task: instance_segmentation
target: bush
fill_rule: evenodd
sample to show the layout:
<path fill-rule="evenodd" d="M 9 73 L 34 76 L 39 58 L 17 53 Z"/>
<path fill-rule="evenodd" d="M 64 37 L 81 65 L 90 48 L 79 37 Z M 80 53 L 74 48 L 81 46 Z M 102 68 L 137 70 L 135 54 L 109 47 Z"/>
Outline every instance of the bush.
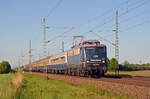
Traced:
<path fill-rule="evenodd" d="M 118 61 L 114 58 L 110 59 L 112 60 L 107 59 L 108 65 L 108 70 L 111 71 L 115 71 L 118 67 L 117 63 L 118 65 Z"/>
<path fill-rule="evenodd" d="M 11 71 L 11 67 L 9 63 L 10 62 L 4 61 L 3 60 L 0 64 L 0 74 L 9 73 Z"/>

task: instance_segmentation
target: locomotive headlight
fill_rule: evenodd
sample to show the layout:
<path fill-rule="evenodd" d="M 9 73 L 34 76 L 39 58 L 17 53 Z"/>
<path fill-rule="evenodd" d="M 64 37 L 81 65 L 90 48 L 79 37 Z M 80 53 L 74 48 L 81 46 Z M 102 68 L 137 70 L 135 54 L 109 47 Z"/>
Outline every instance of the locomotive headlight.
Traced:
<path fill-rule="evenodd" d="M 102 62 L 103 63 L 105 63 L 104 59 Z"/>

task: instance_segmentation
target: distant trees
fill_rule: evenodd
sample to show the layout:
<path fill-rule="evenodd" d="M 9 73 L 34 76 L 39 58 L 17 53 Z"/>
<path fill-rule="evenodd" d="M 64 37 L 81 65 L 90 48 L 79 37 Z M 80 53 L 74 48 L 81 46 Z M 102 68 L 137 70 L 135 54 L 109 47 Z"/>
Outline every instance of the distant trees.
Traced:
<path fill-rule="evenodd" d="M 150 70 L 150 64 L 149 63 L 141 65 L 137 64 L 131 64 L 127 61 L 124 61 L 123 64 L 119 64 L 119 70 L 122 71 L 131 71 L 144 70 Z M 110 59 L 110 61 L 107 57 L 108 70 L 111 71 L 116 71 L 114 70 L 118 69 L 118 67 L 117 63 L 118 63 L 116 59 L 114 58 Z"/>
<path fill-rule="evenodd" d="M 150 66 L 150 63 L 146 63 L 148 64 L 141 64 L 144 66 Z"/>
<path fill-rule="evenodd" d="M 11 67 L 9 63 L 10 62 L 4 61 L 3 60 L 0 64 L 0 74 L 9 73 L 11 71 Z"/>
<path fill-rule="evenodd" d="M 136 71 L 137 70 L 136 66 L 131 64 L 127 61 L 124 61 L 122 65 L 121 63 L 119 66 L 121 68 L 118 68 L 122 71 Z"/>

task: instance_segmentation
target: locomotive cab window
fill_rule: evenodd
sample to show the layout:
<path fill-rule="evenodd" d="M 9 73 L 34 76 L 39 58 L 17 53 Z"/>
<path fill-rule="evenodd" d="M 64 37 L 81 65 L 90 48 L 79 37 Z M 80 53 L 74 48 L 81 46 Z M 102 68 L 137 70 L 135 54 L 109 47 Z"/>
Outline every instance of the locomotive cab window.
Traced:
<path fill-rule="evenodd" d="M 106 54 L 105 47 L 87 47 L 86 50 L 86 57 L 87 61 L 101 61 L 104 57 L 105 59 Z"/>

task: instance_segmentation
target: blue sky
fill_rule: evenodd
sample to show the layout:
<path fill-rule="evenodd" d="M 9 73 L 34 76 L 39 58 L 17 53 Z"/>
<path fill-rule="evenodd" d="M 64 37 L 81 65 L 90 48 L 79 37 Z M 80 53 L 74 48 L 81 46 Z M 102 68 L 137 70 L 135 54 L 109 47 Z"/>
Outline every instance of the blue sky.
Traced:
<path fill-rule="evenodd" d="M 132 63 L 141 63 L 139 62 L 145 63 L 150 62 L 150 47 L 149 45 L 150 41 L 149 37 L 150 37 L 149 29 L 150 23 L 150 0 L 63 0 L 50 14 L 46 21 L 48 26 L 67 27 L 67 29 L 47 29 L 47 40 L 52 39 L 56 36 L 66 31 L 73 26 L 75 29 L 62 37 L 56 39 L 52 42 L 47 45 L 47 49 L 49 53 L 49 55 L 54 54 L 61 52 L 61 42 L 64 41 L 65 43 L 65 50 L 70 49 L 72 42 L 72 35 L 84 35 L 86 40 L 91 39 L 98 39 L 102 43 L 107 45 L 108 53 L 108 58 L 114 57 L 114 48 L 112 45 L 98 37 L 92 33 L 87 33 L 94 28 L 93 32 L 97 33 L 104 38 L 112 42 L 115 42 L 115 33 L 111 30 L 115 30 L 115 12 L 117 8 L 119 11 L 119 35 L 120 57 L 120 63 L 126 60 Z M 46 17 L 51 9 L 55 7 L 60 0 L 0 0 L 0 46 L 1 44 L 0 51 L 0 61 L 5 60 L 10 61 L 12 65 L 17 65 L 19 58 L 23 55 L 25 56 L 24 63 L 27 63 L 28 57 L 29 40 L 32 40 L 32 50 L 33 54 L 32 61 L 39 59 L 40 55 L 42 58 L 42 37 L 43 39 L 42 30 L 42 18 Z"/>

